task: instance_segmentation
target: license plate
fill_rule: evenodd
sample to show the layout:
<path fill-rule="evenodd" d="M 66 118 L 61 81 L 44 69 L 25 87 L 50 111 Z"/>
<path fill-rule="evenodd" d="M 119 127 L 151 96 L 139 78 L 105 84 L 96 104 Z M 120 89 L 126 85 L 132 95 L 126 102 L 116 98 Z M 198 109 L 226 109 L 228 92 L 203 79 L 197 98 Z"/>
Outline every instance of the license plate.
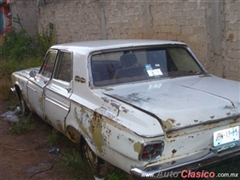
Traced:
<path fill-rule="evenodd" d="M 234 127 L 230 128 L 217 131 L 213 133 L 213 144 L 214 146 L 218 146 L 224 144 L 236 141 L 240 140 L 239 139 L 239 126 Z"/>

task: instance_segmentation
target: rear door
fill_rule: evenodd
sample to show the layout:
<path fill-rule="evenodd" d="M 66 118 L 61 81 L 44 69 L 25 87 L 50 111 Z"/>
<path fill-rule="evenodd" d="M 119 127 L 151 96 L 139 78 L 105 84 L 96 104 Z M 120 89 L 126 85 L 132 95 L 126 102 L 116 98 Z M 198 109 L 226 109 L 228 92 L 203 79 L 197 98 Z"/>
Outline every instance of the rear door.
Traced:
<path fill-rule="evenodd" d="M 45 119 L 53 126 L 60 131 L 64 133 L 65 125 L 65 119 L 69 111 L 70 107 L 70 102 L 69 97 L 71 96 L 72 92 L 72 53 L 68 51 L 64 51 L 60 50 L 58 54 L 57 61 L 55 67 L 54 73 L 52 77 L 44 89 L 44 109 Z"/>

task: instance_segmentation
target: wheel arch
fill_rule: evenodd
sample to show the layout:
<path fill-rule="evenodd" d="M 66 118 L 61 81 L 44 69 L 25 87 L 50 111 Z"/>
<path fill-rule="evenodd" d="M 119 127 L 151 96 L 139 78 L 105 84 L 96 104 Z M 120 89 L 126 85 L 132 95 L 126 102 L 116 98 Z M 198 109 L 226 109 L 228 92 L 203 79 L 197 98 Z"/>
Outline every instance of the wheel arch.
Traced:
<path fill-rule="evenodd" d="M 75 143 L 80 144 L 81 144 L 82 140 L 83 139 L 84 139 L 80 132 L 75 128 L 73 126 L 69 125 L 66 127 L 66 135 L 69 139 Z"/>

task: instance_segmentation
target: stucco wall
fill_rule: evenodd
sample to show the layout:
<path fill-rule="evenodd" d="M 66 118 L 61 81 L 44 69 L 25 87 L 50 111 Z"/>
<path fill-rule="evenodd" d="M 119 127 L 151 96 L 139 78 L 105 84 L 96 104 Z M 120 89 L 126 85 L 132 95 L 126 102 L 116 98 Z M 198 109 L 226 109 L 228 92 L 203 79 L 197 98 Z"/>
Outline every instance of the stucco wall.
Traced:
<path fill-rule="evenodd" d="M 16 27 L 16 30 L 20 30 L 21 28 L 25 29 L 30 36 L 34 36 L 38 31 L 38 13 L 37 11 L 38 9 L 36 0 L 11 0 L 10 3 L 10 8 L 12 16 L 12 24 L 15 29 Z M 19 16 L 21 25 L 14 20 Z"/>
<path fill-rule="evenodd" d="M 107 0 L 74 0 L 70 1 L 62 0 L 39 0 L 39 31 L 42 31 L 45 26 L 50 22 L 54 24 L 56 28 L 56 34 L 58 43 L 77 41 L 103 39 L 134 39 L 138 38 L 145 39 L 156 39 L 177 40 L 187 43 L 208 71 L 213 74 L 231 79 L 240 80 L 240 2 L 236 0 L 223 0 L 213 1 L 199 0 L 145 1 L 131 0 L 127 1 Z"/>

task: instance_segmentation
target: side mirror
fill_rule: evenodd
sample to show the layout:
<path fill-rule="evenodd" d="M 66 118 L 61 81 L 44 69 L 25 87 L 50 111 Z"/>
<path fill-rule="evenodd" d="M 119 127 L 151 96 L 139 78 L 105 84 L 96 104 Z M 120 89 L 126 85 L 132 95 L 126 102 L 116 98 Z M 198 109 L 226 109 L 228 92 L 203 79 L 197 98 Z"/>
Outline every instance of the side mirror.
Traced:
<path fill-rule="evenodd" d="M 36 71 L 35 72 L 34 70 L 30 71 L 30 75 L 29 73 L 30 77 L 35 77 L 36 75 Z"/>

